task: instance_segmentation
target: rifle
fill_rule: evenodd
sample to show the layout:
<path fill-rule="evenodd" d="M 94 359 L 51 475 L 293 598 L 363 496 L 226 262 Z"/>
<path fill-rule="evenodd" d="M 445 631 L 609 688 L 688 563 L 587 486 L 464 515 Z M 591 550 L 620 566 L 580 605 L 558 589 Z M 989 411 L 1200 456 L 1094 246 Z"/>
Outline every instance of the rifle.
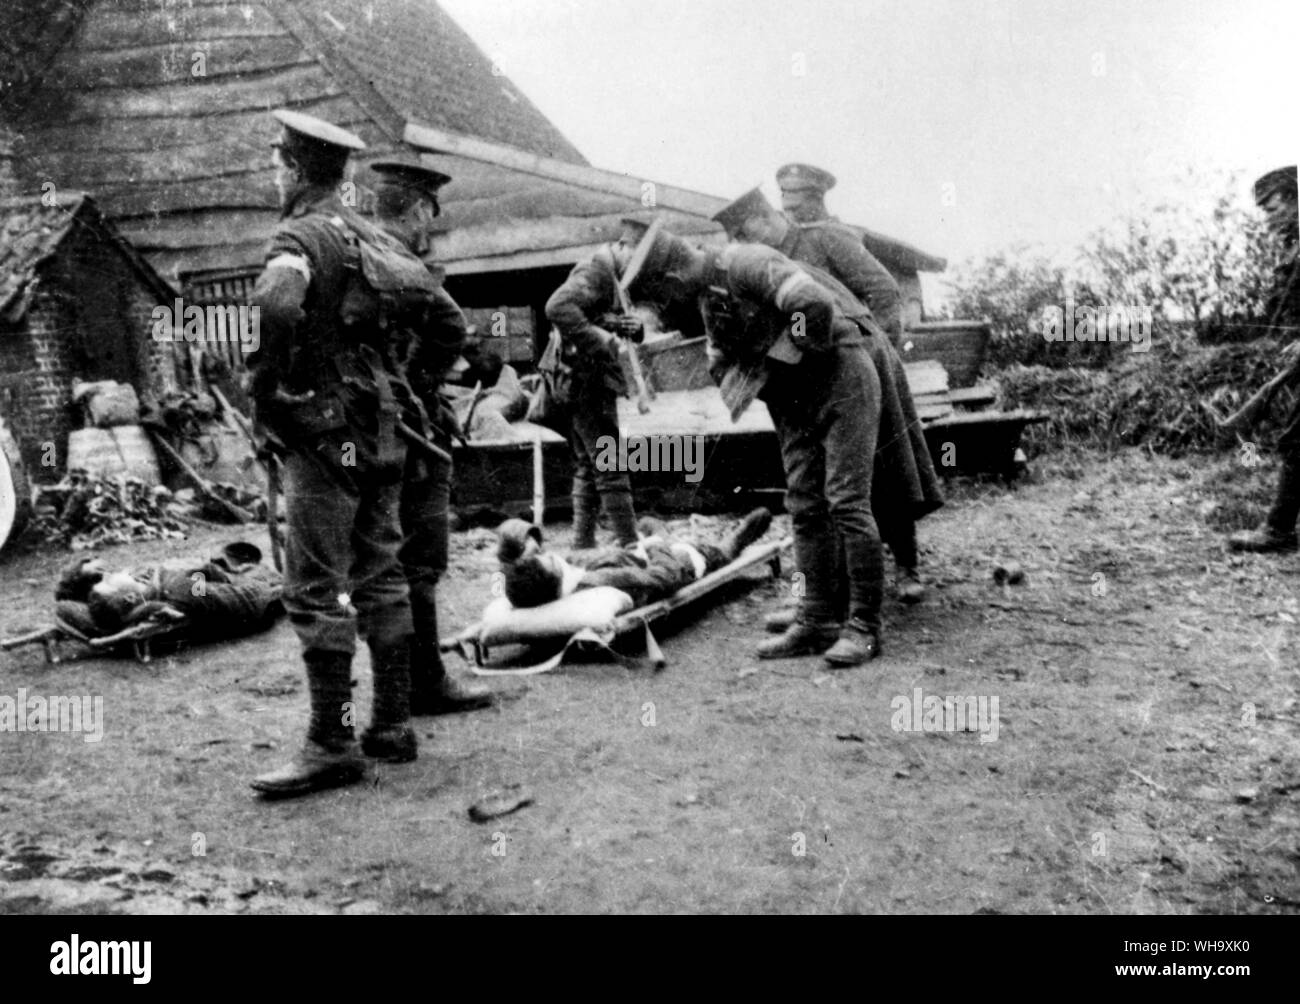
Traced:
<path fill-rule="evenodd" d="M 450 464 L 453 458 L 445 451 L 399 419 L 396 424 L 397 434 L 409 445 L 424 453 L 427 457 Z"/>
<path fill-rule="evenodd" d="M 202 496 L 215 503 L 240 523 L 249 523 L 253 516 L 247 511 L 224 498 L 213 489 L 212 485 L 181 457 L 160 432 L 154 431 L 152 438 L 155 444 L 160 447 L 180 470 L 196 487 Z"/>
<path fill-rule="evenodd" d="M 1218 428 L 1223 431 L 1245 433 L 1249 431 L 1263 418 L 1269 409 L 1278 391 L 1300 377 L 1300 354 L 1297 354 L 1296 359 L 1283 370 L 1272 378 L 1243 404 L 1236 412 L 1226 418 L 1220 417 L 1211 410 Z"/>
<path fill-rule="evenodd" d="M 655 396 L 649 388 L 644 376 L 636 344 L 628 344 L 628 355 L 636 389 L 636 400 L 638 412 L 642 414 L 648 413 L 650 409 L 650 401 Z M 631 301 L 623 280 L 620 280 L 616 287 L 619 298 L 621 313 L 625 316 L 631 316 Z"/>
<path fill-rule="evenodd" d="M 1247 432 L 1264 417 L 1278 391 L 1300 376 L 1300 352 L 1297 352 L 1292 362 L 1265 384 L 1235 412 L 1226 418 L 1220 418 L 1206 402 L 1201 402 L 1214 416 L 1216 424 L 1221 431 Z M 1300 262 L 1292 265 L 1286 286 L 1270 317 L 1268 327 L 1295 330 L 1294 326 L 1280 324 L 1296 289 L 1297 283 L 1300 279 Z"/>
<path fill-rule="evenodd" d="M 283 574 L 283 541 L 278 520 L 278 502 L 282 475 L 280 458 L 273 452 L 267 450 L 264 465 L 267 477 L 267 524 L 274 567 Z M 212 386 L 211 391 L 225 412 L 233 421 L 249 442 L 256 455 L 261 451 L 253 430 L 246 417 L 233 407 L 219 388 Z"/>

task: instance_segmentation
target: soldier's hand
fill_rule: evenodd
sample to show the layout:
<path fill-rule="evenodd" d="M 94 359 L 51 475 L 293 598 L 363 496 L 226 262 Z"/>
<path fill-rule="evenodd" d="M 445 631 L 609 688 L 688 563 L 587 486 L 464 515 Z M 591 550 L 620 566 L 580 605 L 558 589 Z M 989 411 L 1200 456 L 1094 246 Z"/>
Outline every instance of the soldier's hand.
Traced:
<path fill-rule="evenodd" d="M 612 318 L 608 326 L 613 332 L 623 338 L 629 339 L 638 344 L 644 342 L 645 332 L 645 324 L 640 318 L 630 315 L 620 315 Z"/>

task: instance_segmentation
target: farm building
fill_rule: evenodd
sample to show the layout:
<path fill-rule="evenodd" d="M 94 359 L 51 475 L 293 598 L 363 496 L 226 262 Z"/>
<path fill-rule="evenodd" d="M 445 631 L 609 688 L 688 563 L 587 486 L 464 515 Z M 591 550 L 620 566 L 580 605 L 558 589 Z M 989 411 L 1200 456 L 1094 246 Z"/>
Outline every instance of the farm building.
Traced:
<path fill-rule="evenodd" d="M 572 264 L 617 235 L 619 217 L 652 201 L 679 233 L 706 238 L 721 232 L 708 218 L 728 200 L 592 167 L 433 0 L 24 0 L 6 54 L 14 69 L 0 109 L 16 136 L 10 144 L 21 190 L 37 193 L 45 182 L 92 192 L 103 213 L 190 302 L 238 302 L 246 297 L 277 215 L 270 144 L 278 129 L 268 110 L 287 106 L 328 119 L 357 133 L 369 144 L 355 176 L 364 205 L 368 176 L 364 163 L 419 144 L 430 164 L 455 178 L 443 192 L 444 231 L 433 252 L 448 273 L 448 287 L 476 320 L 505 307 L 512 319 L 511 356 L 522 363 L 531 356 L 541 306 Z M 882 235 L 866 233 L 868 245 L 903 285 L 914 319 L 920 314 L 918 270 L 942 270 L 945 262 Z M 0 171 L 4 170 L 5 144 L 0 139 Z"/>
<path fill-rule="evenodd" d="M 73 380 L 114 380 L 133 385 L 143 399 L 156 397 L 177 383 L 170 347 L 151 339 L 153 308 L 171 304 L 176 294 L 147 261 L 104 220 L 92 199 L 83 193 L 64 192 L 46 197 L 20 196 L 0 199 L 0 411 L 20 449 L 24 466 L 36 481 L 56 480 L 65 470 L 64 450 L 69 431 L 79 426 L 71 407 Z"/>

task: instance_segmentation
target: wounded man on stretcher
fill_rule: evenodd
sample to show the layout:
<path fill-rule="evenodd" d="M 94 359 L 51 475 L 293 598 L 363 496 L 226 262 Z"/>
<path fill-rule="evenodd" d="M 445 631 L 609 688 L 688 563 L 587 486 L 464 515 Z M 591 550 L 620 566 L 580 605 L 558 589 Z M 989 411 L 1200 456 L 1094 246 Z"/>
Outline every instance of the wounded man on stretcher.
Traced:
<path fill-rule="evenodd" d="M 174 559 L 129 570 L 111 571 L 101 559 L 79 560 L 66 568 L 56 588 L 56 623 L 68 633 L 86 639 L 145 637 L 162 633 L 195 641 L 212 641 L 242 636 L 269 628 L 284 611 L 281 603 L 282 581 L 278 573 L 262 564 L 262 553 L 253 543 L 237 542 L 225 546 L 217 556 Z"/>
<path fill-rule="evenodd" d="M 541 529 L 520 519 L 507 520 L 499 529 L 498 559 L 504 579 L 505 595 L 514 608 L 530 608 L 553 602 L 580 590 L 606 586 L 628 593 L 636 608 L 668 597 L 685 586 L 731 563 L 750 545 L 761 539 L 771 524 L 772 514 L 763 507 L 750 512 L 718 545 L 672 537 L 660 521 L 644 517 L 638 524 L 639 542 L 627 547 L 608 547 L 576 552 L 566 559 L 543 548 Z"/>

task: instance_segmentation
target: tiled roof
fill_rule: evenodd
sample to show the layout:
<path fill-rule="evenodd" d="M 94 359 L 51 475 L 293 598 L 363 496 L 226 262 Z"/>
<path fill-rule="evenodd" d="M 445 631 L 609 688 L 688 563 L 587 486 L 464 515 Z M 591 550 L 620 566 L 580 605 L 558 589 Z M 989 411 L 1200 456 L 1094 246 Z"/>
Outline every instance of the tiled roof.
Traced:
<path fill-rule="evenodd" d="M 61 243 L 76 226 L 94 228 L 103 239 L 113 242 L 145 281 L 164 297 L 174 295 L 174 291 L 159 277 L 146 262 L 101 219 L 90 197 L 81 192 L 63 192 L 48 203 L 39 196 L 21 196 L 0 199 L 0 319 L 13 323 L 20 321 L 28 306 L 35 288 L 33 281 L 42 265 L 56 253 Z"/>
<path fill-rule="evenodd" d="M 292 0 L 300 12 L 311 17 L 326 44 L 351 64 L 402 117 L 440 128 L 497 141 L 552 158 L 585 164 L 585 158 L 507 77 L 493 72 L 493 64 L 456 22 L 432 0 Z"/>
<path fill-rule="evenodd" d="M 53 255 L 68 232 L 85 199 L 80 193 L 58 197 L 54 205 L 45 205 L 39 197 L 18 197 L 0 201 L 0 316 L 11 323 L 20 320 L 27 307 L 32 290 L 32 281 L 39 267 Z"/>

